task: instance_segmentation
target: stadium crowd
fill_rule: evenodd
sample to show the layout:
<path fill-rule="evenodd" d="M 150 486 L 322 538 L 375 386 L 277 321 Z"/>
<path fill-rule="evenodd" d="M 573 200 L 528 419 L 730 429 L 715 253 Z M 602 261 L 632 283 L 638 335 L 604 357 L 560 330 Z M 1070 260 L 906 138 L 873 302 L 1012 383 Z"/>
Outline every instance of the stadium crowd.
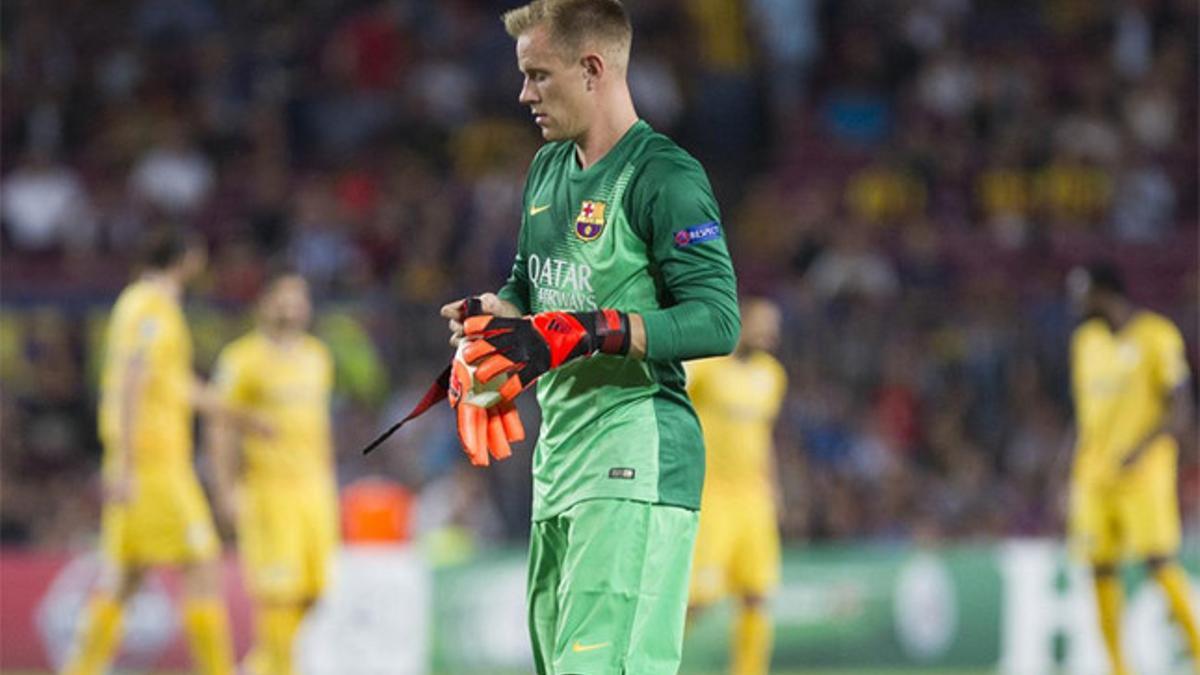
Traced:
<path fill-rule="evenodd" d="M 1073 262 L 1109 256 L 1125 269 L 1134 298 L 1170 315 L 1184 329 L 1193 366 L 1197 361 L 1197 8 L 1185 0 L 1003 2 L 984 0 L 641 0 L 628 2 L 638 29 L 630 80 L 641 115 L 702 159 L 720 198 L 742 289 L 780 302 L 787 327 L 781 353 L 792 383 L 778 431 L 785 537 L 794 540 L 938 540 L 1059 533 L 1071 441 L 1066 343 L 1074 321 L 1063 293 L 1063 273 Z M 360 2 L 172 0 L 6 2 L 3 15 L 0 344 L 0 542 L 55 547 L 74 545 L 94 533 L 98 509 L 95 379 L 104 315 L 128 275 L 140 233 L 167 221 L 193 225 L 211 242 L 210 270 L 189 304 L 199 371 L 207 373 L 218 349 L 250 323 L 253 299 L 271 261 L 286 258 L 308 277 L 320 302 L 316 332 L 330 343 L 338 365 L 337 438 L 341 479 L 388 474 L 422 495 L 418 528 L 459 527 L 481 541 L 520 539 L 528 532 L 528 449 L 488 472 L 470 470 L 460 458 L 447 411 L 422 419 L 387 448 L 364 460 L 356 450 L 416 399 L 450 353 L 436 306 L 465 293 L 499 286 L 511 263 L 525 169 L 538 144 L 535 127 L 515 101 L 521 80 L 498 15 L 507 3 L 482 0 Z M 1200 527 L 1200 464 L 1192 446 L 1181 457 L 1186 522 Z"/>

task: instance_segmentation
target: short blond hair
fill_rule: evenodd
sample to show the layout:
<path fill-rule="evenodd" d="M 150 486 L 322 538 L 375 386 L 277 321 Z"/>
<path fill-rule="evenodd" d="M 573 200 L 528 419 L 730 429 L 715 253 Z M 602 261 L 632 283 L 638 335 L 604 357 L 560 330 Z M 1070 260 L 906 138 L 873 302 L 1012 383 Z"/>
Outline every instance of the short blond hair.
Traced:
<path fill-rule="evenodd" d="M 620 0 L 534 0 L 528 4 L 506 12 L 501 17 L 509 36 L 516 38 L 539 25 L 545 24 L 549 26 L 552 39 L 557 44 L 576 53 L 589 45 L 606 52 L 622 66 L 627 65 L 632 39 L 632 27 L 627 13 Z"/>

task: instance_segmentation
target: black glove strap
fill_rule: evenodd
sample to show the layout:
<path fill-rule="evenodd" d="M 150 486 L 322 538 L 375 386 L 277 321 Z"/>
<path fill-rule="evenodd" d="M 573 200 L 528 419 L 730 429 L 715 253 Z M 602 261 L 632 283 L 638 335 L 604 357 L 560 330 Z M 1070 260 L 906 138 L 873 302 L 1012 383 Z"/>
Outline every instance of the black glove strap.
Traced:
<path fill-rule="evenodd" d="M 591 343 L 588 353 L 596 352 L 615 355 L 627 355 L 630 349 L 631 339 L 628 314 L 609 309 L 586 313 L 578 313 L 574 315 L 588 332 Z"/>

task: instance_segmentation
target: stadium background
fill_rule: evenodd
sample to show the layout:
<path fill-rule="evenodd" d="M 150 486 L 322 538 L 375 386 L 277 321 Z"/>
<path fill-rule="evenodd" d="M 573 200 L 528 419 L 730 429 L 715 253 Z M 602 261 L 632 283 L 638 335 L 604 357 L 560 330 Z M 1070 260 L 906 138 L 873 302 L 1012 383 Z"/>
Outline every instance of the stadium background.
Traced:
<path fill-rule="evenodd" d="M 900 578 L 911 560 L 931 562 L 935 605 L 943 582 L 994 591 L 954 616 L 995 615 L 974 642 L 959 631 L 939 657 L 954 673 L 1003 665 L 1008 565 L 1023 554 L 1054 561 L 1049 587 L 1066 587 L 1073 573 L 1059 550 L 1070 439 L 1065 344 L 1074 321 L 1063 295 L 1063 274 L 1072 263 L 1107 256 L 1126 272 L 1133 298 L 1173 317 L 1184 331 L 1193 369 L 1197 360 L 1197 7 L 1190 1 L 846 0 L 628 0 L 636 28 L 631 83 L 640 114 L 702 159 L 718 192 L 742 291 L 770 296 L 783 305 L 786 329 L 781 354 L 792 382 L 777 434 L 786 509 L 782 525 L 796 579 L 851 569 L 837 579 Z M 288 259 L 308 277 L 319 302 L 315 331 L 329 342 L 337 359 L 336 437 L 340 481 L 386 476 L 415 495 L 412 537 L 431 571 L 430 615 L 446 612 L 440 590 L 455 573 L 504 574 L 528 532 L 530 444 L 506 464 L 476 472 L 462 463 L 447 413 L 438 412 L 367 460 L 356 451 L 418 396 L 449 352 L 436 308 L 444 301 L 499 285 L 513 256 L 524 170 L 540 140 L 516 97 L 521 80 L 497 14 L 516 2 L 449 1 L 12 0 L 3 4 L 0 214 L 0 537 L 7 599 L 0 619 L 8 635 L 48 632 L 11 594 L 13 579 L 60 579 L 64 560 L 91 551 L 99 518 L 95 392 L 100 337 L 109 305 L 128 277 L 138 233 L 165 221 L 192 224 L 211 242 L 210 270 L 187 302 L 199 371 L 207 374 L 218 349 L 250 324 L 252 300 L 271 260 Z M 920 663 L 893 630 L 894 599 L 863 615 L 883 628 L 836 620 L 847 598 L 823 599 L 819 583 L 792 599 L 830 621 L 823 653 L 819 629 L 779 634 L 789 667 Z M 1194 442 L 1181 455 L 1181 497 L 1191 556 L 1200 519 L 1200 469 Z M 1049 629 L 1048 661 L 1081 671 L 1083 620 Z M 870 630 L 900 651 L 891 659 Z M 424 649 L 443 650 L 430 629 Z"/>

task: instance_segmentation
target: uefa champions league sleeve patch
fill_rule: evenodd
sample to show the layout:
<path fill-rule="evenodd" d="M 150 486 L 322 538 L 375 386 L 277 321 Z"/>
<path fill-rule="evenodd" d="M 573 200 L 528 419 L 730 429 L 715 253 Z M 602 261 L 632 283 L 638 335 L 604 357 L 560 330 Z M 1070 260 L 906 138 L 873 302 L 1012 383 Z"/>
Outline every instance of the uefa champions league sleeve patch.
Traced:
<path fill-rule="evenodd" d="M 720 223 L 713 221 L 680 230 L 674 234 L 674 243 L 676 248 L 681 248 L 695 244 L 711 241 L 718 239 L 722 236 Z"/>

